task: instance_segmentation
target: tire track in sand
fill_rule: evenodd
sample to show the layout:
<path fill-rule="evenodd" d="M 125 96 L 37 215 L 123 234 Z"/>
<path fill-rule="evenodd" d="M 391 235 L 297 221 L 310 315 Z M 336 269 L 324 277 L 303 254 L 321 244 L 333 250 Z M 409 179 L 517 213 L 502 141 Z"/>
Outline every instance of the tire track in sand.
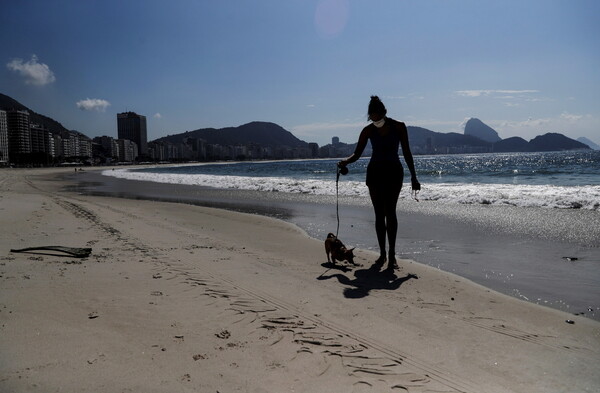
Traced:
<path fill-rule="evenodd" d="M 395 375 L 398 382 L 389 387 L 407 391 L 430 389 L 436 384 L 435 389 L 441 391 L 479 391 L 476 387 L 466 381 L 454 378 L 448 373 L 399 350 L 390 348 L 379 342 L 336 325 L 325 319 L 304 314 L 295 307 L 279 299 L 252 289 L 242 287 L 236 283 L 211 274 L 200 267 L 196 267 L 191 271 L 183 266 L 177 267 L 177 262 L 162 261 L 164 268 L 180 276 L 184 282 L 196 287 L 205 286 L 204 295 L 229 300 L 231 309 L 236 312 L 253 313 L 263 329 L 279 330 L 292 333 L 292 339 L 299 347 L 299 353 L 324 353 L 331 357 L 338 357 L 351 375 L 376 377 Z M 169 231 L 177 231 L 188 238 L 195 238 L 196 234 L 177 226 L 172 226 L 166 221 L 138 216 L 112 206 L 86 200 L 74 202 L 52 193 L 53 199 L 61 206 L 75 215 L 89 221 L 104 231 L 147 255 L 160 253 L 160 249 L 150 247 L 104 222 L 92 211 L 96 208 L 108 210 L 131 219 L 143 221 L 149 225 Z M 516 339 L 536 344 L 580 353 L 584 348 L 566 347 L 553 343 L 552 337 L 541 337 L 512 329 L 508 326 L 492 321 L 480 321 L 476 319 L 452 316 L 471 325 Z M 364 388 L 374 385 L 366 379 L 356 382 Z M 94 209 L 85 208 L 81 204 L 94 205 Z"/>
<path fill-rule="evenodd" d="M 328 365 L 323 373 L 338 359 L 346 371 L 356 378 L 355 387 L 367 391 L 378 386 L 384 381 L 389 389 L 400 391 L 477 392 L 477 387 L 409 354 L 405 353 L 326 320 L 302 312 L 292 305 L 280 299 L 253 289 L 246 288 L 233 281 L 214 275 L 198 266 L 191 269 L 180 263 L 159 258 L 169 273 L 178 275 L 184 283 L 202 290 L 203 295 L 227 300 L 231 311 L 246 314 L 252 312 L 254 328 L 272 331 L 291 332 L 291 339 L 298 347 L 297 353 L 303 353 L 313 355 L 325 355 Z M 93 211 L 63 197 L 54 196 L 55 202 L 73 214 L 88 221 L 129 246 L 133 245 L 145 254 L 152 253 L 155 257 L 161 250 L 149 246 L 104 222 Z M 92 204 L 96 208 L 109 210 L 122 216 L 142 221 L 148 225 L 170 231 L 176 230 L 189 238 L 195 235 L 178 227 L 174 228 L 162 221 L 153 221 L 113 207 L 85 200 L 84 204 Z"/>

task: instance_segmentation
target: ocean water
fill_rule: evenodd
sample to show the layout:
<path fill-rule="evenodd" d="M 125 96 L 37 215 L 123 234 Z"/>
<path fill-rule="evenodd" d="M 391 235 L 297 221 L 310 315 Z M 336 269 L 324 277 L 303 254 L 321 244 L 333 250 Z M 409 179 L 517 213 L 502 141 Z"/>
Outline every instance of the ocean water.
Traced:
<path fill-rule="evenodd" d="M 422 200 L 453 204 L 499 205 L 525 207 L 600 210 L 600 151 L 571 151 L 565 152 L 415 156 L 415 165 L 422 190 L 417 197 Z M 143 169 L 127 168 L 106 171 L 102 174 L 127 179 L 218 188 L 321 195 L 336 195 L 336 164 L 338 159 L 319 160 L 268 161 L 191 164 L 179 166 L 157 166 Z M 340 178 L 337 184 L 339 195 L 368 197 L 368 190 L 364 184 L 368 158 L 364 158 L 349 166 L 349 174 Z M 411 198 L 410 193 L 404 191 L 400 198 Z M 409 179 L 408 169 L 405 169 L 405 182 Z"/>

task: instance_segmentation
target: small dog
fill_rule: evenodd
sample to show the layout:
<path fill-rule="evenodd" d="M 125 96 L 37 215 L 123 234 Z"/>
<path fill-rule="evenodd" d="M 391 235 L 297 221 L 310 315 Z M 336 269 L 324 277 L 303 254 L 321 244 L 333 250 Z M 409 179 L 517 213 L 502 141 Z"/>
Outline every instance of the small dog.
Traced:
<path fill-rule="evenodd" d="M 325 241 L 325 249 L 328 261 L 334 264 L 336 263 L 336 260 L 343 261 L 345 260 L 354 265 L 355 265 L 353 252 L 354 248 L 348 250 L 345 246 L 333 233 L 329 233 Z M 331 261 L 330 258 L 330 253 L 331 255 Z"/>

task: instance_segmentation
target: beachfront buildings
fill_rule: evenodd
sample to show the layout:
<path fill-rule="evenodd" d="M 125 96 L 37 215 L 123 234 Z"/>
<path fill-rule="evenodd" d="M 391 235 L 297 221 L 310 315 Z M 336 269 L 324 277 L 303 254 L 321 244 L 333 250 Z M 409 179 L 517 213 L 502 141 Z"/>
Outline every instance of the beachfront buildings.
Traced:
<path fill-rule="evenodd" d="M 8 131 L 6 111 L 0 110 L 0 166 L 4 166 L 8 165 L 9 161 L 8 148 Z"/>
<path fill-rule="evenodd" d="M 139 150 L 140 155 L 147 155 L 147 132 L 146 117 L 142 115 L 139 115 L 134 112 L 117 113 L 117 118 L 118 138 L 128 140 L 135 142 Z"/>
<path fill-rule="evenodd" d="M 96 163 L 106 164 L 115 162 L 128 163 L 133 163 L 139 155 L 138 145 L 130 139 L 115 139 L 109 136 L 102 136 L 93 138 L 94 159 Z"/>
<path fill-rule="evenodd" d="M 116 141 L 118 146 L 119 160 L 121 162 L 132 162 L 139 156 L 138 145 L 134 142 L 128 139 L 117 139 Z"/>
<path fill-rule="evenodd" d="M 83 135 L 74 131 L 66 131 L 59 133 L 52 132 L 44 126 L 31 121 L 31 114 L 26 110 L 0 110 L 0 165 L 50 165 L 73 159 L 86 159 L 92 157 L 91 141 Z"/>
<path fill-rule="evenodd" d="M 7 112 L 8 140 L 9 153 L 13 160 L 17 161 L 26 154 L 31 153 L 31 140 L 29 118 L 29 114 L 27 111 L 17 110 Z"/>
<path fill-rule="evenodd" d="M 207 143 L 205 140 L 196 138 L 184 138 L 183 142 L 179 143 L 173 143 L 166 141 L 152 141 L 148 143 L 148 160 L 161 162 L 166 161 L 172 162 L 191 161 L 218 161 L 243 160 L 288 159 L 304 159 L 317 158 L 318 150 L 318 144 L 306 147 L 273 146 L 264 146 L 254 143 L 239 144 L 231 145 Z"/>

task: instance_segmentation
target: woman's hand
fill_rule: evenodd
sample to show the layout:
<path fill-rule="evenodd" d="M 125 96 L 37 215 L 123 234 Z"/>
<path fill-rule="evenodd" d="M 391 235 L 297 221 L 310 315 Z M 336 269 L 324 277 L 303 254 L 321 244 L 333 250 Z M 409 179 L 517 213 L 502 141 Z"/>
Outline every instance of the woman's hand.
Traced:
<path fill-rule="evenodd" d="M 417 191 L 419 191 L 421 188 L 421 186 L 419 182 L 416 177 L 413 177 L 411 180 L 412 190 Z"/>
<path fill-rule="evenodd" d="M 345 160 L 341 160 L 343 161 L 339 161 L 337 165 L 338 167 L 338 177 L 339 175 L 339 174 L 346 175 L 348 172 L 347 163 L 349 163 Z"/>

